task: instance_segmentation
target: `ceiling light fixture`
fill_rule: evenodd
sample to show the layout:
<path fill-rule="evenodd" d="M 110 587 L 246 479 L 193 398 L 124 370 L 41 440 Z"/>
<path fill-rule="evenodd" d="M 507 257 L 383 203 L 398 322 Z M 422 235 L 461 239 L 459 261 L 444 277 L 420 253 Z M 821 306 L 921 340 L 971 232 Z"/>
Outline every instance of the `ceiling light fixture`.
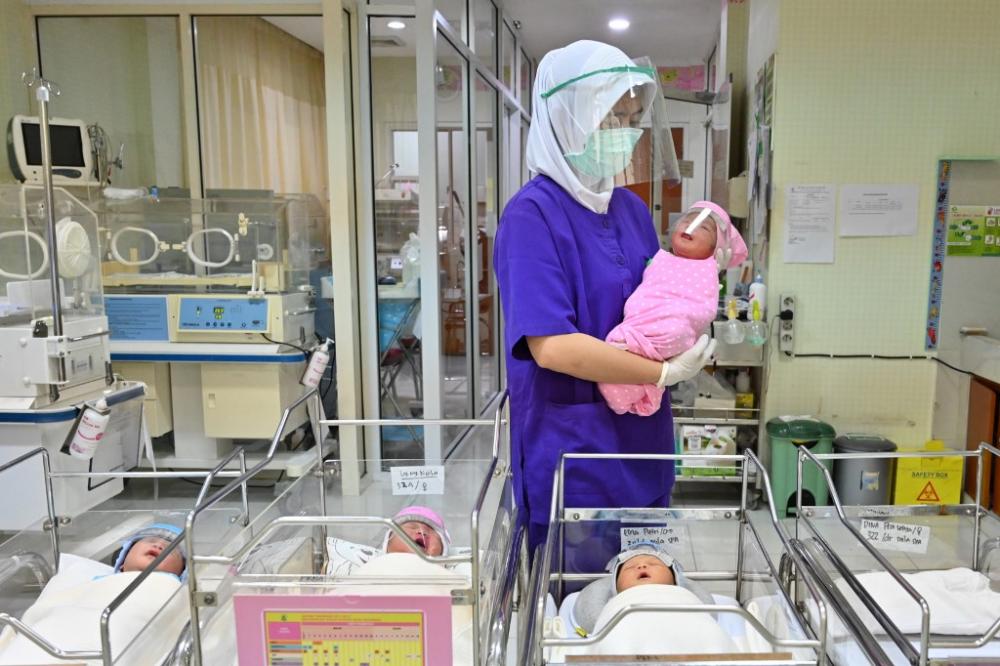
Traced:
<path fill-rule="evenodd" d="M 630 21 L 625 18 L 614 18 L 609 21 L 608 25 L 610 29 L 617 31 L 622 31 L 627 30 L 630 26 Z"/>
<path fill-rule="evenodd" d="M 387 28 L 395 30 L 400 30 L 405 29 L 406 25 L 403 21 L 396 20 L 392 20 L 387 23 Z"/>

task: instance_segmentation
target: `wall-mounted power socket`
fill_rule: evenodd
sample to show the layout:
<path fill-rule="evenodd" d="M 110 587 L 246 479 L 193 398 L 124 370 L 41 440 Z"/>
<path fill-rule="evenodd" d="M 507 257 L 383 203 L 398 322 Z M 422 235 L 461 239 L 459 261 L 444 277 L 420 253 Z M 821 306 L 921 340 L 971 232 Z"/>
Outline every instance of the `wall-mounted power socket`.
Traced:
<path fill-rule="evenodd" d="M 796 310 L 796 297 L 792 294 L 785 293 L 780 295 L 778 306 L 780 320 L 778 333 L 779 349 L 782 353 L 790 354 L 794 354 L 794 329 L 795 319 L 797 315 Z"/>

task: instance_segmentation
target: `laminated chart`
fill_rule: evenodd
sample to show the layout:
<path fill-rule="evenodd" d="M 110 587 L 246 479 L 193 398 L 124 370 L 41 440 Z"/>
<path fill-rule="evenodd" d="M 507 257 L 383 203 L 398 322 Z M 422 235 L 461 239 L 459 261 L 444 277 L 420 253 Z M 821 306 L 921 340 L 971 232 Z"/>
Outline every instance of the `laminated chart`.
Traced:
<path fill-rule="evenodd" d="M 423 614 L 417 612 L 297 612 L 267 611 L 264 617 L 269 666 L 424 666 L 426 662 L 423 647 Z"/>
<path fill-rule="evenodd" d="M 453 666 L 452 641 L 452 600 L 450 594 L 404 595 L 363 594 L 360 587 L 353 589 L 351 594 L 240 594 L 233 597 L 239 665 L 244 666 Z"/>

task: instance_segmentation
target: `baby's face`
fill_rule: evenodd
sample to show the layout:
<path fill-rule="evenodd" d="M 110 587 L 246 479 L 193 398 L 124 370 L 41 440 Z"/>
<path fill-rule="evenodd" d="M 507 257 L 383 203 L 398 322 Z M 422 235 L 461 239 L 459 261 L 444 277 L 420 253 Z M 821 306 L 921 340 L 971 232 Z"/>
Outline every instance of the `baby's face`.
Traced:
<path fill-rule="evenodd" d="M 429 526 L 419 521 L 410 521 L 399 525 L 403 530 L 429 556 L 439 556 L 443 554 L 443 543 L 438 533 Z M 386 553 L 408 553 L 413 551 L 403 540 L 397 537 L 395 533 L 391 533 L 386 548 Z"/>
<path fill-rule="evenodd" d="M 710 217 L 701 224 L 688 236 L 686 232 L 687 228 L 694 220 L 700 211 L 692 211 L 683 216 L 673 232 L 671 239 L 671 250 L 675 255 L 692 259 L 706 259 L 712 256 L 715 250 L 717 241 L 717 231 L 715 221 Z"/>
<path fill-rule="evenodd" d="M 162 539 L 154 537 L 148 537 L 140 540 L 132 545 L 123 563 L 122 572 L 141 571 L 146 569 L 160 554 L 167 547 L 168 542 Z M 178 549 L 174 549 L 158 566 L 156 570 L 180 576 L 184 569 L 184 560 Z"/>
<path fill-rule="evenodd" d="M 672 571 L 660 558 L 650 555 L 639 555 L 628 560 L 620 569 L 616 583 L 617 592 L 621 592 L 638 585 L 647 584 L 675 585 L 675 579 Z"/>

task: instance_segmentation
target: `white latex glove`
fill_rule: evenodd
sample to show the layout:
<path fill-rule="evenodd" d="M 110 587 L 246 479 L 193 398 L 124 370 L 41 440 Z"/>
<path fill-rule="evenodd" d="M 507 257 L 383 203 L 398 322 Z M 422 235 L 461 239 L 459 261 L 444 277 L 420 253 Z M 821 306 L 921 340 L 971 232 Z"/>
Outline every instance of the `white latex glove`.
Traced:
<path fill-rule="evenodd" d="M 717 341 L 703 334 L 691 348 L 669 360 L 664 362 L 667 367 L 663 383 L 659 387 L 672 386 L 692 378 L 700 372 L 702 368 L 710 362 L 716 348 Z"/>

